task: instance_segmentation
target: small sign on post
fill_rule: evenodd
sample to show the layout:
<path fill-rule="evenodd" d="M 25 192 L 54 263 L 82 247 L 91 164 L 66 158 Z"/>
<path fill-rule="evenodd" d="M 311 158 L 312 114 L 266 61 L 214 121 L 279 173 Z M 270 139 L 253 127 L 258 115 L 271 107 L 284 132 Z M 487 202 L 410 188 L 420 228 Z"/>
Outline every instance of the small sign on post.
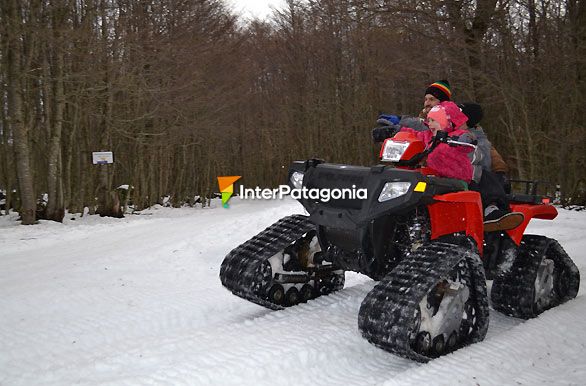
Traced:
<path fill-rule="evenodd" d="M 114 162 L 113 159 L 113 153 L 111 152 L 92 152 L 92 158 L 93 164 L 111 164 Z"/>

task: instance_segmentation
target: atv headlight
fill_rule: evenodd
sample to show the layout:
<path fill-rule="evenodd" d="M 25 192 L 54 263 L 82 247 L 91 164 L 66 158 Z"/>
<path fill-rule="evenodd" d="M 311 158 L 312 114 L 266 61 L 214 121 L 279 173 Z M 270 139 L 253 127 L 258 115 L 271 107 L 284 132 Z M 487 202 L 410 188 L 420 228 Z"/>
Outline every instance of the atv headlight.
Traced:
<path fill-rule="evenodd" d="M 379 196 L 378 201 L 382 203 L 383 202 L 399 197 L 407 193 L 412 183 L 408 182 L 401 181 L 399 182 L 388 182 L 384 185 L 382 190 Z"/>
<path fill-rule="evenodd" d="M 407 142 L 401 142 L 390 140 L 385 140 L 384 147 L 381 153 L 381 160 L 384 161 L 396 162 L 400 160 L 402 156 L 411 143 Z"/>
<path fill-rule="evenodd" d="M 304 173 L 298 171 L 294 171 L 296 172 L 293 172 L 290 178 L 290 181 L 294 188 L 297 189 L 301 189 L 303 184 Z"/>

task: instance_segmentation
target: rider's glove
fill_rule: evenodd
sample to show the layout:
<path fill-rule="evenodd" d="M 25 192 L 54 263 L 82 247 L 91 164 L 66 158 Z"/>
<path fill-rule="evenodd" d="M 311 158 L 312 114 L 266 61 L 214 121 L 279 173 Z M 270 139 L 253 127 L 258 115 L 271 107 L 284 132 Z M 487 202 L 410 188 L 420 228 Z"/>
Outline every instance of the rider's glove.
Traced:
<path fill-rule="evenodd" d="M 378 127 L 373 129 L 372 132 L 372 138 L 374 142 L 382 142 L 386 139 L 391 137 L 396 133 L 395 129 L 389 126 L 381 126 L 383 127 Z"/>
<path fill-rule="evenodd" d="M 442 130 L 438 130 L 436 133 L 435 138 L 440 142 L 447 142 L 448 137 L 448 133 L 447 132 Z"/>
<path fill-rule="evenodd" d="M 401 116 L 388 114 L 380 114 L 377 119 L 377 123 L 384 122 L 388 125 L 390 124 L 395 125 L 399 124 L 401 119 Z"/>

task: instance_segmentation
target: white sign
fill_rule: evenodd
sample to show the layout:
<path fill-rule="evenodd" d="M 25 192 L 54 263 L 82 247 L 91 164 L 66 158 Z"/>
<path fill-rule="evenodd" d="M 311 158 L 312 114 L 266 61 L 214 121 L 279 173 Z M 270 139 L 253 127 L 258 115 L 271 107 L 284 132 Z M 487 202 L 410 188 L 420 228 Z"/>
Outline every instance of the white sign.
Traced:
<path fill-rule="evenodd" d="M 111 152 L 92 152 L 92 158 L 93 164 L 111 164 L 114 162 L 113 157 L 113 153 Z"/>

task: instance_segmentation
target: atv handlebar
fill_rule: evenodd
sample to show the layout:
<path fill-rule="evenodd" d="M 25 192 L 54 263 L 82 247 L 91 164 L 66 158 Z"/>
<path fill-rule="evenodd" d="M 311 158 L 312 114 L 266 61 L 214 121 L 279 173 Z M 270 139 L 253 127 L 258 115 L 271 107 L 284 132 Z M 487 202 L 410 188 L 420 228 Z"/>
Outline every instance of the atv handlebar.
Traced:
<path fill-rule="evenodd" d="M 472 143 L 464 142 L 453 139 L 449 137 L 447 132 L 442 130 L 438 130 L 435 135 L 432 139 L 430 146 L 422 152 L 417 154 L 408 160 L 403 160 L 396 162 L 400 166 L 415 166 L 419 164 L 424 158 L 437 148 L 440 143 L 444 143 L 450 146 L 467 146 L 476 149 L 476 144 Z"/>
<path fill-rule="evenodd" d="M 462 146 L 466 146 L 471 147 L 474 149 L 478 148 L 477 147 L 476 145 L 477 144 L 464 142 L 453 140 L 448 139 L 448 140 L 446 143 L 451 146 L 458 146 L 458 145 Z"/>

